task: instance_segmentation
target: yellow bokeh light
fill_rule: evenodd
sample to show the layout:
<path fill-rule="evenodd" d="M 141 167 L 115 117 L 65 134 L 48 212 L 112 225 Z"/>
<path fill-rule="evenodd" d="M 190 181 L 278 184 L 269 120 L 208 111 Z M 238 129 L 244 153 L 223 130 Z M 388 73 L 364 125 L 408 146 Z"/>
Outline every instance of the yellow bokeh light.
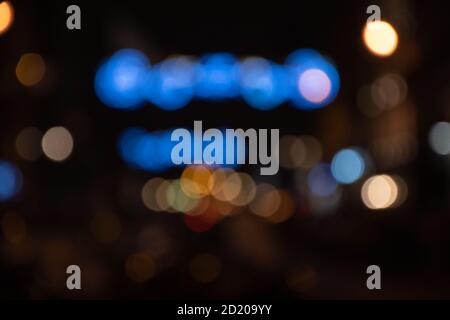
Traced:
<path fill-rule="evenodd" d="M 242 184 L 241 177 L 238 173 L 234 172 L 229 175 L 225 181 L 224 186 L 222 192 L 223 196 L 223 200 L 226 201 L 232 202 L 240 193 L 242 189 Z"/>
<path fill-rule="evenodd" d="M 389 56 L 393 54 L 397 48 L 398 44 L 398 36 L 396 31 L 392 25 L 387 22 L 383 21 L 375 21 L 366 24 L 363 32 L 363 36 L 364 42 L 367 47 L 373 54 L 381 57 L 385 57 Z"/>
<path fill-rule="evenodd" d="M 376 210 L 386 209 L 391 207 L 397 202 L 399 195 L 399 188 L 395 180 L 391 177 L 387 175 L 378 175 L 370 178 L 365 182 L 362 188 L 361 194 L 363 202 L 367 207 L 371 209 Z"/>
<path fill-rule="evenodd" d="M 215 197 L 216 197 L 216 195 L 220 194 L 223 188 L 223 185 L 227 177 L 227 171 L 224 169 L 218 169 L 213 172 L 213 173 L 210 178 L 208 184 L 208 189 L 211 195 Z"/>
<path fill-rule="evenodd" d="M 36 85 L 43 79 L 45 74 L 46 68 L 45 63 L 43 59 L 39 54 L 33 53 L 28 53 L 23 55 L 22 55 L 16 67 L 16 75 L 19 82 L 23 85 L 28 87 Z"/>
<path fill-rule="evenodd" d="M 14 11 L 12 6 L 10 2 L 6 1 L 0 3 L 0 35 L 4 33 L 9 29 L 13 22 L 14 18 Z"/>
<path fill-rule="evenodd" d="M 173 209 L 168 201 L 167 196 L 169 188 L 171 184 L 171 181 L 167 180 L 165 180 L 160 183 L 156 190 L 155 196 L 156 204 L 160 211 L 175 212 L 175 210 Z"/>
<path fill-rule="evenodd" d="M 162 210 L 157 201 L 156 194 L 157 196 L 157 191 L 160 186 L 165 180 L 161 178 L 157 177 L 157 178 L 150 179 L 143 187 L 141 191 L 141 198 L 146 208 L 153 211 L 160 211 Z"/>
<path fill-rule="evenodd" d="M 209 185 L 212 173 L 208 168 L 201 166 L 188 166 L 183 172 L 180 181 L 180 185 L 182 190 L 188 197 L 196 199 L 203 198 L 209 194 Z"/>
<path fill-rule="evenodd" d="M 208 187 L 212 196 L 218 200 L 223 201 L 230 202 L 237 198 L 240 193 L 242 189 L 242 183 L 240 174 L 239 174 L 232 169 L 217 169 L 211 176 L 208 183 Z"/>

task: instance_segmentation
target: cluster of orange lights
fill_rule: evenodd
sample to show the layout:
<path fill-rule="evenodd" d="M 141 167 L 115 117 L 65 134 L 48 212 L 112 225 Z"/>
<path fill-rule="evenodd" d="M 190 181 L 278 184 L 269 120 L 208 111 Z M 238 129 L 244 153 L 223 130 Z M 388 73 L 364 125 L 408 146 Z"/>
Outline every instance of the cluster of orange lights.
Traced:
<path fill-rule="evenodd" d="M 144 204 L 149 210 L 159 212 L 184 212 L 184 219 L 187 226 L 192 230 L 198 232 L 207 231 L 219 221 L 225 217 L 245 212 L 249 212 L 275 223 L 283 222 L 293 215 L 294 207 L 294 202 L 291 195 L 287 191 L 280 190 L 269 184 L 256 184 L 250 175 L 227 168 L 211 168 L 204 166 L 189 166 L 184 169 L 179 179 L 171 180 L 160 178 L 154 178 L 148 181 L 142 188 L 141 197 Z"/>

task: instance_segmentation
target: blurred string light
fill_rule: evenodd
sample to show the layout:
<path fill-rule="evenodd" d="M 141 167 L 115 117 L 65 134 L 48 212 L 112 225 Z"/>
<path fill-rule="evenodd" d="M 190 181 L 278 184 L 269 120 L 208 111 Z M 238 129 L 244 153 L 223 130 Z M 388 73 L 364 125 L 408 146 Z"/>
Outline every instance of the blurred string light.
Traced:
<path fill-rule="evenodd" d="M 168 199 L 167 195 L 171 184 L 171 180 L 163 180 L 159 185 L 156 191 L 155 195 L 157 204 L 160 209 L 160 211 L 175 212 L 175 211 L 171 206 L 168 200 Z"/>
<path fill-rule="evenodd" d="M 162 178 L 157 177 L 157 178 L 150 179 L 150 180 L 146 182 L 141 191 L 141 198 L 144 204 L 149 210 L 158 212 L 163 210 L 166 208 L 161 208 L 161 207 L 157 200 L 157 191 L 160 186 L 165 180 Z"/>
<path fill-rule="evenodd" d="M 429 133 L 429 144 L 434 152 L 440 155 L 446 155 L 444 156 L 450 155 L 450 123 L 446 122 L 441 122 L 434 124 Z"/>
<path fill-rule="evenodd" d="M 172 208 L 176 211 L 185 213 L 193 210 L 198 204 L 198 199 L 193 198 L 188 196 L 182 189 L 180 185 L 180 180 L 172 180 L 167 189 L 166 198 L 169 205 Z"/>
<path fill-rule="evenodd" d="M 192 198 L 197 199 L 203 198 L 209 194 L 209 183 L 212 178 L 212 174 L 210 170 L 206 167 L 202 166 L 187 166 L 183 172 L 180 179 L 180 185 L 183 192 L 188 196 Z"/>
<path fill-rule="evenodd" d="M 161 178 L 152 178 L 143 187 L 141 191 L 141 198 L 145 206 L 150 210 L 156 212 L 179 212 L 189 214 L 200 205 L 200 199 L 185 193 L 181 186 L 181 179 L 169 180 Z"/>
<path fill-rule="evenodd" d="M 185 167 L 180 179 L 168 180 L 159 177 L 151 179 L 144 185 L 141 191 L 141 198 L 144 204 L 149 210 L 157 212 L 181 212 L 190 215 L 200 215 L 209 210 L 216 211 L 219 215 L 226 216 L 239 207 L 244 207 L 252 202 L 256 193 L 256 186 L 251 176 L 245 173 L 237 172 L 229 168 L 212 168 L 198 165 Z"/>
<path fill-rule="evenodd" d="M 200 60 L 196 69 L 196 96 L 200 98 L 211 100 L 219 100 L 237 97 L 239 93 L 238 80 L 238 61 L 231 53 L 214 53 L 205 55 Z"/>
<path fill-rule="evenodd" d="M 293 53 L 288 57 L 286 62 L 290 75 L 290 97 L 294 105 L 299 108 L 308 110 L 321 108 L 331 103 L 336 97 L 340 88 L 340 78 L 336 69 L 333 64 L 315 50 L 309 49 L 302 49 Z"/>
<path fill-rule="evenodd" d="M 128 128 L 118 138 L 117 146 L 119 153 L 124 161 L 129 165 L 136 168 L 150 172 L 162 172 L 176 166 L 172 161 L 171 157 L 172 149 L 179 142 L 175 141 L 171 141 L 172 130 L 168 130 L 151 132 L 141 128 Z M 211 166 L 233 168 L 240 166 L 237 162 L 239 154 L 245 154 L 246 146 L 244 140 L 236 140 L 234 143 L 234 159 L 233 164 L 225 164 L 227 153 L 227 139 L 223 139 L 223 164 Z M 208 154 L 203 154 L 203 162 L 214 162 L 208 158 Z M 203 149 L 212 142 L 206 141 L 201 141 Z M 191 139 L 191 150 L 194 150 L 194 143 L 195 139 Z M 194 136 L 193 131 L 190 136 Z M 190 161 L 193 162 L 192 156 Z"/>
<path fill-rule="evenodd" d="M 392 25 L 385 21 L 374 21 L 366 24 L 363 31 L 363 39 L 366 46 L 370 52 L 377 56 L 382 57 L 387 57 L 391 55 L 396 51 L 398 44 L 398 36 L 396 31 Z"/>
<path fill-rule="evenodd" d="M 22 130 L 18 135 L 16 139 L 16 150 L 19 155 L 24 159 L 30 161 L 34 161 L 38 159 L 42 154 L 41 142 L 42 138 L 42 132 L 38 129 L 34 127 L 27 127 Z"/>
<path fill-rule="evenodd" d="M 252 177 L 249 175 L 245 173 L 238 173 L 240 181 L 240 187 L 241 185 L 240 192 L 231 200 L 231 204 L 232 204 L 239 207 L 245 206 L 251 203 L 256 195 L 257 189 L 256 190 L 256 185 Z"/>
<path fill-rule="evenodd" d="M 23 85 L 29 87 L 37 85 L 44 78 L 46 70 L 45 62 L 41 55 L 34 53 L 29 53 L 22 55 L 17 64 L 16 69 L 16 75 L 19 82 Z"/>
<path fill-rule="evenodd" d="M 42 148 L 43 152 L 47 158 L 53 161 L 58 162 L 62 162 L 69 158 L 72 153 L 74 145 L 73 138 L 71 134 L 66 128 L 62 127 L 53 127 L 46 132 L 42 138 Z"/>
<path fill-rule="evenodd" d="M 295 208 L 295 202 L 292 195 L 288 191 L 276 189 L 272 184 L 262 183 L 257 186 L 250 175 L 227 168 L 213 168 L 198 165 L 186 167 L 179 179 L 170 180 L 159 177 L 152 178 L 144 184 L 141 190 L 141 199 L 145 207 L 153 212 L 182 213 L 187 228 L 194 232 L 207 232 L 223 218 L 243 211 L 244 206 L 254 214 L 272 223 L 281 223 L 293 216 Z"/>
<path fill-rule="evenodd" d="M 361 191 L 361 196 L 364 203 L 369 209 L 375 210 L 379 210 L 397 207 L 403 203 L 407 196 L 407 185 L 400 177 L 385 175 L 377 175 L 368 179 L 364 184 Z"/>
<path fill-rule="evenodd" d="M 242 183 L 241 176 L 237 172 L 232 169 L 226 168 L 228 169 L 219 169 L 214 172 L 209 182 L 209 186 L 211 194 L 214 198 L 220 201 L 229 202 L 233 202 L 238 196 L 242 190 Z"/>
<path fill-rule="evenodd" d="M 0 202 L 4 202 L 10 200 L 19 193 L 22 187 L 22 182 L 23 180 L 21 171 L 17 167 L 10 163 L 6 161 L 0 161 Z"/>
<path fill-rule="evenodd" d="M 155 66 L 151 66 L 148 60 L 140 51 L 133 49 L 123 49 L 118 51 L 100 65 L 95 76 L 95 91 L 101 102 L 110 107 L 120 109 L 133 109 L 141 106 L 145 101 L 149 102 L 166 111 L 177 110 L 186 106 L 193 98 L 211 101 L 221 101 L 241 96 L 250 106 L 262 110 L 270 110 L 289 100 L 299 109 L 314 109 L 321 108 L 331 103 L 337 96 L 340 85 L 339 74 L 331 62 L 314 50 L 299 50 L 290 55 L 285 66 L 279 65 L 260 57 L 251 57 L 240 61 L 230 53 L 213 53 L 204 55 L 198 60 L 183 56 L 170 57 Z"/>
<path fill-rule="evenodd" d="M 134 167 L 153 172 L 160 172 L 168 169 L 173 165 L 171 159 L 171 150 L 175 143 L 170 140 L 170 131 L 155 132 L 151 133 L 139 128 L 130 128 L 123 132 L 118 141 L 118 148 L 120 154 L 126 163 Z"/>
<path fill-rule="evenodd" d="M 165 60 L 148 71 L 148 74 L 145 85 L 145 90 L 147 99 L 163 110 L 176 110 L 185 106 L 190 102 L 194 95 L 195 75 L 195 67 L 193 62 L 189 59 L 185 57 L 173 57 Z"/>
<path fill-rule="evenodd" d="M 147 76 L 147 68 L 149 63 L 144 54 L 137 50 L 131 49 L 124 49 L 117 52 L 100 66 L 95 77 L 95 90 L 98 98 L 106 105 L 113 108 L 122 109 L 135 109 L 143 104 L 145 97 L 145 92 L 144 87 Z"/>
<path fill-rule="evenodd" d="M 355 182 L 361 178 L 366 170 L 366 166 L 364 158 L 360 151 L 355 148 L 350 148 L 348 149 L 344 149 L 338 152 L 333 158 L 331 165 L 331 170 L 332 174 L 336 181 L 342 184 L 351 184 Z"/>
<path fill-rule="evenodd" d="M 239 72 L 239 78 L 242 97 L 249 105 L 257 109 L 266 110 L 272 109 L 283 103 L 288 98 L 287 81 L 287 77 L 286 70 L 282 67 L 272 63 L 265 59 L 254 57 L 252 58 L 248 58 L 241 62 Z"/>
<path fill-rule="evenodd" d="M 14 10 L 12 4 L 8 1 L 3 1 L 1 2 L 0 3 L 0 35 L 6 32 L 11 26 L 14 20 Z"/>

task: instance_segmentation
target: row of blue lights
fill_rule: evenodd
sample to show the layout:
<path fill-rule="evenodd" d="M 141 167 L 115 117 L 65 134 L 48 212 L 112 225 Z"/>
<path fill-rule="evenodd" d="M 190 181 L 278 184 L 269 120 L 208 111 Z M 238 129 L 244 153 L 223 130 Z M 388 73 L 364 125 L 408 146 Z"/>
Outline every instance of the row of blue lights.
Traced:
<path fill-rule="evenodd" d="M 163 172 L 176 166 L 172 161 L 171 154 L 174 147 L 179 142 L 175 141 L 171 141 L 172 130 L 168 130 L 153 132 L 149 132 L 141 128 L 129 128 L 124 131 L 119 138 L 117 146 L 120 155 L 125 162 L 132 167 L 151 172 Z M 222 167 L 236 167 L 237 159 L 237 150 L 244 151 L 246 146 L 239 144 L 240 141 L 236 140 L 234 146 L 234 150 L 235 160 L 233 165 L 219 165 Z M 192 153 L 189 157 L 192 164 L 194 160 L 194 139 L 192 139 L 190 144 Z M 223 143 L 223 163 L 225 163 L 226 157 L 226 141 L 224 138 Z M 200 140 L 202 144 L 202 151 L 210 142 Z M 206 162 L 212 162 L 212 159 L 206 159 L 201 155 L 196 156 Z M 195 134 L 190 130 L 192 138 Z"/>
<path fill-rule="evenodd" d="M 95 78 L 95 91 L 102 103 L 112 108 L 121 109 L 136 109 L 149 102 L 164 110 L 177 110 L 186 106 L 194 99 L 213 101 L 241 98 L 254 108 L 262 110 L 270 110 L 288 101 L 295 107 L 308 110 L 322 108 L 333 102 L 339 92 L 340 80 L 337 70 L 329 60 L 313 49 L 301 49 L 291 54 L 283 66 L 260 57 L 253 57 L 239 60 L 230 53 L 220 53 L 206 54 L 197 60 L 190 57 L 182 56 L 171 57 L 153 66 L 143 53 L 134 49 L 121 49 L 103 62 L 98 69 Z"/>
<path fill-rule="evenodd" d="M 20 170 L 14 165 L 9 162 L 5 161 L 0 161 L 0 202 L 4 202 L 10 200 L 16 196 L 20 191 L 22 187 L 22 174 Z"/>
<path fill-rule="evenodd" d="M 171 141 L 172 130 L 168 130 L 153 132 L 149 132 L 141 128 L 129 128 L 124 131 L 119 138 L 117 147 L 120 155 L 127 164 L 133 167 L 150 172 L 163 172 L 176 166 L 172 161 L 171 154 L 174 147 L 178 142 Z M 327 196 L 333 193 L 339 184 L 347 185 L 355 183 L 366 173 L 369 162 L 364 152 L 358 148 L 346 148 L 336 153 L 332 160 L 331 165 L 322 163 L 313 168 L 308 175 L 308 185 L 313 194 L 317 196 Z M 247 151 L 246 146 L 235 143 L 234 153 L 235 157 L 234 164 L 237 164 L 237 150 L 243 151 Z M 225 163 L 227 146 L 227 142 L 224 138 L 223 143 L 223 163 Z M 210 142 L 202 141 L 202 151 Z M 194 151 L 194 140 L 192 137 L 191 142 L 191 150 Z M 200 155 L 200 156 L 206 164 L 209 160 Z M 190 156 L 191 163 L 193 163 L 193 153 Z M 194 133 L 191 130 L 191 136 L 194 137 Z M 234 165 L 221 165 L 233 167 Z"/>

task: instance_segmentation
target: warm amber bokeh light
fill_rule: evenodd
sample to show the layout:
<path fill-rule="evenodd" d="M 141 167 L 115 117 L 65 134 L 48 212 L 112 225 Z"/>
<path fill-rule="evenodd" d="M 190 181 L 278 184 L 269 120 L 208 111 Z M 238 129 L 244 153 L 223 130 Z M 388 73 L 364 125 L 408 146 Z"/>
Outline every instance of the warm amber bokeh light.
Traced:
<path fill-rule="evenodd" d="M 19 82 L 23 85 L 29 87 L 37 85 L 44 77 L 46 69 L 45 63 L 43 59 L 39 54 L 33 53 L 29 53 L 22 55 L 16 67 L 16 75 Z"/>
<path fill-rule="evenodd" d="M 364 42 L 366 46 L 373 54 L 381 57 L 385 57 L 389 56 L 393 54 L 397 48 L 398 44 L 398 36 L 396 31 L 392 25 L 387 22 L 383 21 L 374 21 L 376 22 L 367 23 L 365 27 L 363 32 L 363 36 Z"/>
<path fill-rule="evenodd" d="M 399 193 L 399 189 L 396 182 L 390 176 L 386 175 L 380 175 L 369 178 L 364 184 L 361 193 L 362 198 L 364 203 L 368 208 L 376 210 L 385 209 L 392 207 L 395 202 L 397 201 Z"/>
<path fill-rule="evenodd" d="M 5 1 L 0 3 L 0 35 L 4 33 L 9 29 L 13 22 L 14 18 L 14 11 L 12 6 L 9 1 Z"/>

